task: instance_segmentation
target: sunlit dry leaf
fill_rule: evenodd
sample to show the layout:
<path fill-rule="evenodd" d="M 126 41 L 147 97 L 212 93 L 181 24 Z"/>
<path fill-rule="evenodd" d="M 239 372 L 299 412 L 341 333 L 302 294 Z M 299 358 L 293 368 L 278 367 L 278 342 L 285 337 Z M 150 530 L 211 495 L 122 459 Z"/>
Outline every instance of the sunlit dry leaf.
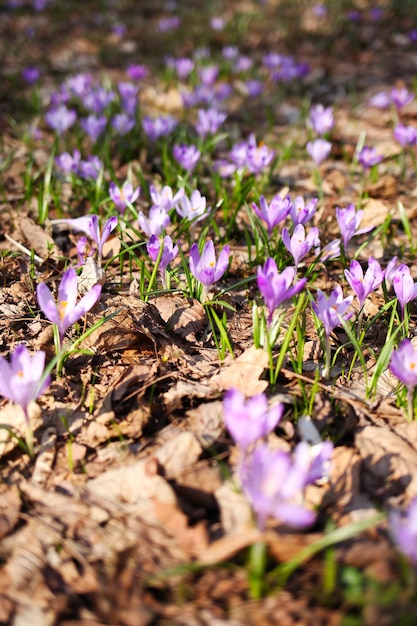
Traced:
<path fill-rule="evenodd" d="M 179 434 L 171 440 L 166 443 L 156 452 L 155 457 L 164 469 L 165 476 L 169 479 L 175 478 L 182 474 L 185 470 L 196 462 L 202 452 L 202 448 L 195 435 L 186 431 Z"/>
<path fill-rule="evenodd" d="M 407 503 L 417 495 L 417 452 L 405 441 L 386 427 L 366 426 L 356 434 L 355 442 L 364 463 L 364 483 L 370 494 L 374 494 L 385 500 L 389 496 L 402 495 Z"/>
<path fill-rule="evenodd" d="M 17 232 L 13 234 L 14 238 L 19 238 L 19 230 L 22 234 L 24 240 L 18 242 L 34 250 L 36 254 L 37 254 L 44 259 L 52 256 L 56 258 L 60 255 L 52 237 L 48 235 L 45 229 L 37 224 L 30 218 L 24 215 L 18 215 L 16 218 L 16 224 Z"/>
<path fill-rule="evenodd" d="M 258 380 L 269 364 L 267 352 L 261 349 L 251 347 L 243 353 L 228 366 L 217 375 L 212 377 L 210 381 L 211 386 L 220 390 L 225 390 L 233 388 L 237 388 L 248 397 L 263 392 L 267 387 L 269 383 L 265 380 Z"/>
<path fill-rule="evenodd" d="M 162 318 L 166 323 L 169 330 L 189 341 L 194 343 L 206 324 L 206 317 L 204 307 L 198 300 L 191 298 L 183 298 L 177 295 L 162 295 L 154 298 L 150 301 L 158 310 Z"/>
<path fill-rule="evenodd" d="M 21 504 L 21 500 L 18 488 L 16 485 L 11 485 L 2 484 L 0 487 L 0 539 L 6 536 L 14 527 L 18 521 Z"/>
<path fill-rule="evenodd" d="M 81 273 L 78 277 L 78 290 L 81 296 L 89 292 L 95 284 L 99 284 L 104 285 L 106 281 L 106 275 L 103 269 L 97 265 L 92 257 L 88 257 L 84 265 Z"/>

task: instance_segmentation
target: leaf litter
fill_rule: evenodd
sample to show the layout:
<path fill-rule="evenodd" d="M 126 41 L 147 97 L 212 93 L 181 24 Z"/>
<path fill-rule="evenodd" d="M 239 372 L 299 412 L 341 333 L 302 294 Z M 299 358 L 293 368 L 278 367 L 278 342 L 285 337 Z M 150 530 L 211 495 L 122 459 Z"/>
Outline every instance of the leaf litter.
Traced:
<path fill-rule="evenodd" d="M 0 408 L 0 623 L 20 625 L 137 624 L 342 624 L 345 612 L 358 613 L 359 600 L 349 599 L 328 582 L 322 555 L 342 571 L 359 571 L 368 601 L 356 624 L 394 624 L 415 604 L 415 597 L 405 593 L 387 608 L 376 596 L 400 577 L 400 563 L 384 520 L 366 528 L 366 521 L 378 517 L 380 508 L 408 504 L 417 494 L 417 435 L 414 422 L 407 425 L 390 392 L 395 384 L 387 372 L 369 401 L 362 376 L 340 377 L 332 387 L 313 378 L 321 360 L 320 342 L 312 319 L 307 322 L 302 373 L 296 373 L 286 361 L 274 391 L 275 399 L 284 400 L 288 418 L 302 393 L 316 386 L 312 418 L 321 434 L 331 434 L 337 442 L 326 482 L 308 487 L 305 499 L 319 510 L 319 523 L 327 519 L 330 529 L 364 521 L 364 531 L 342 539 L 327 551 L 313 548 L 326 536 L 322 524 L 302 534 L 272 523 L 262 532 L 255 529 L 249 504 L 236 487 L 234 473 L 239 457 L 226 432 L 221 399 L 225 390 L 238 387 L 249 397 L 268 389 L 268 354 L 252 345 L 252 317 L 247 301 L 252 291 L 229 293 L 235 309 L 229 318 L 234 354 L 220 360 L 208 326 L 204 306 L 195 298 L 166 294 L 140 299 L 125 283 L 118 294 L 110 286 L 118 270 L 109 266 L 106 276 L 89 258 L 81 279 L 86 286 L 102 281 L 105 290 L 99 307 L 87 316 L 87 326 L 106 315 L 108 319 L 79 345 L 83 352 L 67 361 L 64 374 L 40 400 L 31 417 L 38 448 L 35 461 L 31 464 L 10 430 L 24 437 L 25 422 L 15 405 L 6 404 Z M 64 257 L 49 230 L 34 222 L 34 207 L 25 201 L 23 158 L 27 149 L 19 139 L 3 134 L 2 159 L 12 158 L 3 185 L 1 230 L 30 252 L 1 257 L 1 342 L 6 354 L 22 341 L 51 355 L 52 328 L 35 313 L 34 280 L 56 281 L 62 272 Z M 79 5 L 66 27 L 66 37 L 53 27 L 44 57 L 27 41 L 18 62 L 30 55 L 51 71 L 97 70 L 101 62 L 118 41 L 116 33 L 100 42 L 88 28 L 90 15 Z M 360 91 L 391 83 L 398 78 L 392 62 L 385 66 L 371 47 L 367 57 L 360 47 L 331 58 L 306 40 L 296 39 L 300 57 L 309 55 L 313 69 L 326 71 L 328 80 L 310 84 L 312 89 L 325 93 L 354 81 Z M 381 226 L 390 214 L 401 246 L 397 200 L 403 202 L 414 234 L 413 183 L 383 170 L 377 182 L 367 183 L 363 225 Z M 268 551 L 269 573 L 307 551 L 285 586 L 271 583 L 271 593 L 261 600 L 250 600 L 245 558 L 250 547 L 264 540 Z M 386 157 L 399 153 L 382 120 L 357 107 L 355 117 L 341 104 L 338 121 L 340 150 L 353 153 L 361 127 Z M 347 165 L 336 159 L 327 164 L 322 189 L 325 199 L 320 219 L 335 234 L 334 207 L 353 201 L 360 185 L 348 187 Z M 315 179 L 300 160 L 280 167 L 278 182 L 300 192 L 317 190 Z M 182 101 L 176 88 L 164 93 L 157 84 L 147 84 L 142 97 L 150 112 L 177 112 Z M 289 418 L 268 438 L 275 449 L 288 450 L 298 435 Z M 262 33 L 249 34 L 246 47 L 253 51 L 276 37 L 264 20 Z M 156 48 L 146 30 L 139 34 L 150 65 L 157 63 Z M 145 3 L 136 21 L 156 20 L 164 8 Z M 381 55 L 389 55 L 390 29 L 386 23 L 378 35 Z M 236 249 L 231 269 L 240 278 L 249 260 Z M 393 57 L 402 53 L 404 78 L 408 78 L 412 54 L 398 46 Z M 343 353 L 344 336 L 338 330 L 331 338 L 347 364 L 350 356 Z M 11 31 L 21 31 L 23 15 L 6 14 Z M 384 256 L 386 248 L 374 239 L 374 248 L 365 249 L 362 255 Z M 321 274 L 317 279 L 329 289 L 339 277 Z M 5 96 L 0 105 L 9 116 L 16 103 Z M 118 242 L 108 241 L 107 258 L 119 254 Z M 380 305 L 376 297 L 369 302 L 366 315 L 373 316 Z M 42 34 L 51 18 L 47 11 L 37 27 Z M 285 3 L 271 2 L 266 11 L 285 10 Z M 277 119 L 291 113 L 275 101 Z M 344 33 L 334 48 L 348 46 L 349 32 Z M 235 118 L 246 125 L 244 112 L 235 107 Z M 8 239 L 0 241 L 1 251 L 13 250 Z M 285 137 L 286 123 L 276 127 L 277 137 Z M 366 353 L 367 364 L 371 369 L 376 359 Z M 18 60 L 6 55 L 6 66 Z M 31 262 L 31 249 L 41 259 Z M 381 343 L 375 321 L 375 340 Z M 191 44 L 184 41 L 184 55 Z M 215 44 L 224 43 L 220 33 Z"/>

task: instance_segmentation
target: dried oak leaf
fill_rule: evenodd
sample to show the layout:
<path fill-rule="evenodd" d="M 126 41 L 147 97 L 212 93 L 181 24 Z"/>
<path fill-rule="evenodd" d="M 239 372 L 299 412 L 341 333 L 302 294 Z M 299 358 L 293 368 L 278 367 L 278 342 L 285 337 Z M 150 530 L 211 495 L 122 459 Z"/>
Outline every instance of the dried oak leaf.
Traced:
<path fill-rule="evenodd" d="M 0 539 L 8 535 L 18 522 L 21 504 L 20 494 L 17 485 L 8 485 L 3 482 L 0 486 Z"/>
<path fill-rule="evenodd" d="M 52 237 L 46 232 L 44 228 L 35 223 L 29 216 L 19 215 L 16 218 L 15 224 L 17 232 L 13 234 L 13 237 L 21 243 L 31 249 L 37 254 L 44 259 L 52 256 L 55 258 L 59 258 L 59 252 Z"/>
<path fill-rule="evenodd" d="M 402 494 L 406 503 L 417 496 L 417 452 L 405 441 L 386 427 L 372 426 L 365 426 L 356 434 L 355 443 L 364 463 L 364 473 L 363 482 L 369 493 L 378 495 L 382 500 Z"/>
<path fill-rule="evenodd" d="M 206 318 L 204 306 L 198 300 L 191 298 L 186 298 L 176 295 L 162 295 L 151 299 L 150 301 L 158 310 L 162 319 L 167 323 L 167 328 L 187 341 L 194 343 L 197 341 L 197 337 L 202 331 L 206 324 Z"/>
<path fill-rule="evenodd" d="M 112 353 L 116 351 L 123 351 L 135 348 L 139 350 L 149 348 L 156 352 L 159 345 L 168 345 L 172 343 L 169 336 L 165 330 L 165 325 L 156 307 L 133 296 L 117 296 L 106 301 L 105 315 L 115 315 L 107 321 L 82 342 L 81 348 L 93 348 L 102 353 Z"/>
<path fill-rule="evenodd" d="M 217 375 L 213 376 L 210 381 L 210 385 L 214 388 L 221 391 L 233 388 L 237 388 L 248 397 L 254 395 L 261 393 L 267 388 L 268 384 L 267 380 L 258 380 L 268 366 L 269 362 L 267 352 L 262 349 L 258 349 L 251 347 L 243 353 Z"/>

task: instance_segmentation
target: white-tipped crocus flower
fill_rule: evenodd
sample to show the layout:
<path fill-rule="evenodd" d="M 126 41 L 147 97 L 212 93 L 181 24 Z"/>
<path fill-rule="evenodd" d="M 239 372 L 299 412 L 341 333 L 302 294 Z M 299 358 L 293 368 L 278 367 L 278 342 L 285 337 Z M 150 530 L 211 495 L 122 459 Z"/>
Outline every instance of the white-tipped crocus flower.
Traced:
<path fill-rule="evenodd" d="M 74 269 L 70 268 L 63 274 L 58 291 L 58 302 L 55 301 L 49 288 L 45 283 L 40 283 L 37 287 L 37 297 L 39 305 L 42 311 L 49 320 L 57 326 L 59 335 L 60 347 L 61 347 L 66 330 L 71 326 L 90 310 L 100 298 L 102 286 L 99 284 L 94 285 L 90 291 L 77 303 L 78 289 L 77 275 Z"/>
<path fill-rule="evenodd" d="M 197 242 L 193 244 L 190 250 L 189 264 L 191 273 L 197 280 L 203 284 L 205 291 L 222 277 L 228 266 L 230 251 L 229 245 L 224 246 L 216 262 L 214 245 L 211 239 L 205 245 L 201 256 Z"/>

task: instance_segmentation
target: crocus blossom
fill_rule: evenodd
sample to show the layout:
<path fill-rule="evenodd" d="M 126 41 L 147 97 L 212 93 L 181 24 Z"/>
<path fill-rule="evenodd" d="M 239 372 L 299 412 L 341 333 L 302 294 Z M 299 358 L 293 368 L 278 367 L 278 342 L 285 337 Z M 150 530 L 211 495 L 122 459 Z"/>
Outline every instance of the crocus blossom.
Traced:
<path fill-rule="evenodd" d="M 166 235 L 163 240 L 162 245 L 163 246 L 158 268 L 161 275 L 164 288 L 166 287 L 166 280 L 165 275 L 166 269 L 169 264 L 178 254 L 178 245 L 174 245 L 170 236 Z M 161 242 L 156 235 L 152 235 L 149 242 L 147 244 L 147 251 L 152 261 L 156 262 L 160 253 Z"/>
<path fill-rule="evenodd" d="M 252 203 L 252 208 L 261 220 L 262 219 L 266 224 L 268 229 L 268 233 L 271 234 L 275 226 L 286 219 L 290 212 L 292 207 L 291 199 L 288 195 L 284 198 L 277 194 L 269 204 L 264 196 L 260 196 L 259 205 Z"/>
<path fill-rule="evenodd" d="M 239 389 L 230 389 L 224 396 L 223 404 L 225 423 L 236 444 L 243 450 L 245 450 L 259 439 L 268 435 L 277 425 L 282 417 L 284 408 L 282 404 L 278 404 L 270 409 L 268 407 L 268 402 L 265 394 L 256 395 L 246 399 Z"/>
<path fill-rule="evenodd" d="M 415 283 L 411 275 L 409 267 L 405 264 L 401 264 L 396 268 L 392 274 L 392 282 L 394 291 L 400 305 L 403 318 L 404 316 L 404 311 L 406 306 L 409 302 L 417 297 L 417 283 Z"/>
<path fill-rule="evenodd" d="M 175 194 L 170 186 L 166 185 L 159 191 L 154 185 L 150 185 L 149 189 L 152 202 L 153 203 L 152 208 L 155 207 L 162 209 L 167 212 L 176 207 L 184 194 L 184 189 L 182 188 L 178 190 Z"/>
<path fill-rule="evenodd" d="M 393 351 L 390 361 L 390 370 L 407 388 L 407 389 L 412 391 L 417 385 L 417 351 L 413 346 L 412 342 L 408 339 L 404 339 L 399 345 L 397 349 Z"/>
<path fill-rule="evenodd" d="M 215 134 L 226 119 L 226 114 L 220 112 L 216 109 L 200 109 L 197 111 L 198 119 L 195 125 L 195 128 L 200 137 L 204 137 L 209 134 Z"/>
<path fill-rule="evenodd" d="M 251 135 L 248 140 L 247 145 L 245 164 L 246 168 L 251 172 L 255 174 L 261 173 L 264 169 L 270 165 L 275 155 L 275 151 L 271 149 L 266 145 L 261 142 L 258 146 L 254 135 Z"/>
<path fill-rule="evenodd" d="M 325 108 L 322 104 L 318 104 L 310 108 L 309 120 L 314 131 L 320 136 L 324 135 L 328 132 L 333 128 L 334 124 L 333 108 L 329 107 Z"/>
<path fill-rule="evenodd" d="M 317 198 L 313 198 L 306 203 L 302 196 L 296 196 L 291 204 L 291 206 L 289 214 L 291 219 L 295 225 L 300 224 L 304 224 L 311 219 L 314 215 L 316 211 L 318 199 Z"/>
<path fill-rule="evenodd" d="M 307 235 L 306 234 L 303 224 L 297 224 L 291 237 L 288 230 L 286 227 L 282 231 L 282 240 L 285 246 L 292 256 L 296 267 L 297 268 L 300 262 L 310 251 L 314 246 L 316 254 L 318 254 L 320 250 L 320 244 L 318 236 L 318 228 L 316 227 L 311 228 Z"/>
<path fill-rule="evenodd" d="M 173 148 L 173 155 L 175 159 L 186 171 L 191 172 L 199 161 L 201 154 L 197 147 L 193 145 L 175 145 Z"/>
<path fill-rule="evenodd" d="M 134 188 L 131 182 L 125 181 L 121 187 L 119 187 L 113 182 L 110 183 L 109 189 L 109 193 L 112 200 L 120 212 L 120 214 L 124 212 L 126 208 L 128 203 L 132 204 L 136 201 L 139 196 L 140 191 L 140 187 Z"/>
<path fill-rule="evenodd" d="M 363 234 L 368 232 L 373 228 L 372 226 L 361 229 L 358 229 L 363 217 L 363 210 L 356 210 L 353 204 L 350 204 L 345 208 L 336 207 L 336 217 L 341 233 L 344 247 L 346 248 L 348 243 L 353 236 Z"/>
<path fill-rule="evenodd" d="M 90 310 L 100 298 L 102 286 L 99 284 L 94 285 L 90 291 L 80 299 L 77 305 L 78 287 L 77 275 L 74 268 L 70 268 L 63 274 L 58 291 L 58 298 L 56 303 L 49 288 L 45 283 L 38 284 L 36 292 L 39 305 L 42 311 L 49 320 L 57 326 L 61 345 L 66 331 L 71 326 Z"/>
<path fill-rule="evenodd" d="M 70 227 L 77 231 L 83 232 L 91 238 L 96 243 L 99 260 L 101 258 L 104 244 L 107 240 L 111 233 L 116 227 L 119 219 L 115 216 L 109 217 L 100 232 L 98 217 L 95 213 L 89 216 L 83 216 L 78 218 L 57 220 L 57 222 L 67 223 Z"/>
<path fill-rule="evenodd" d="M 176 207 L 177 213 L 182 217 L 194 223 L 198 222 L 208 215 L 210 208 L 206 206 L 206 197 L 201 195 L 200 190 L 193 190 L 190 197 L 184 194 L 180 199 Z"/>
<path fill-rule="evenodd" d="M 10 360 L 10 364 L 5 358 L 0 355 L 0 394 L 12 402 L 19 405 L 23 410 L 27 424 L 29 421 L 29 404 L 40 396 L 50 384 L 50 376 L 43 377 L 45 364 L 45 353 L 42 351 L 35 352 L 32 356 L 26 346 L 21 344 L 11 353 Z"/>
<path fill-rule="evenodd" d="M 45 120 L 48 125 L 59 135 L 61 135 L 73 125 L 76 119 L 77 115 L 75 110 L 69 109 L 63 104 L 48 111 L 45 115 Z"/>
<path fill-rule="evenodd" d="M 258 287 L 265 301 L 266 306 L 268 310 L 268 324 L 271 324 L 274 312 L 284 301 L 289 299 L 301 291 L 307 281 L 306 277 L 301 279 L 295 284 L 292 284 L 296 274 L 295 267 L 287 267 L 280 273 L 277 268 L 275 260 L 269 256 L 263 267 L 258 265 L 257 276 L 257 281 Z"/>
<path fill-rule="evenodd" d="M 371 257 L 368 263 L 368 267 L 364 275 L 362 267 L 358 261 L 352 260 L 350 264 L 350 268 L 344 270 L 345 275 L 348 282 L 358 299 L 360 307 L 362 307 L 367 297 L 371 292 L 375 291 L 382 282 L 384 278 L 384 272 L 377 260 Z"/>
<path fill-rule="evenodd" d="M 301 442 L 302 449 L 296 450 L 293 457 L 288 452 L 272 450 L 265 444 L 258 445 L 253 452 L 245 457 L 239 468 L 238 472 L 243 492 L 249 500 L 257 517 L 258 529 L 263 530 L 269 517 L 274 518 L 292 527 L 308 527 L 316 520 L 316 513 L 303 505 L 302 501 L 304 488 L 309 482 L 310 462 L 306 461 L 305 444 Z"/>
<path fill-rule="evenodd" d="M 347 312 L 347 310 L 351 304 L 354 296 L 349 296 L 344 298 L 341 286 L 337 285 L 329 297 L 319 289 L 317 291 L 317 303 L 313 301 L 312 306 L 317 316 L 323 324 L 326 336 L 329 336 L 334 328 L 341 325 L 342 321 L 350 318 L 353 312 Z"/>
<path fill-rule="evenodd" d="M 392 535 L 396 543 L 402 552 L 412 561 L 414 565 L 417 565 L 417 498 L 414 498 L 405 511 L 392 511 L 389 515 L 389 521 Z"/>
<path fill-rule="evenodd" d="M 317 167 L 329 156 L 331 150 L 332 144 L 324 139 L 319 138 L 312 141 L 309 141 L 306 146 L 307 153 L 308 153 Z"/>
<path fill-rule="evenodd" d="M 159 236 L 162 232 L 169 225 L 170 221 L 170 217 L 166 211 L 162 208 L 157 206 L 153 206 L 150 210 L 148 219 L 141 210 L 138 215 L 138 222 L 139 226 L 148 236 L 155 235 Z"/>
<path fill-rule="evenodd" d="M 363 166 L 364 169 L 368 169 L 381 162 L 383 157 L 377 153 L 374 147 L 364 146 L 357 155 L 359 163 Z"/>
<path fill-rule="evenodd" d="M 230 249 L 228 245 L 224 246 L 216 262 L 214 245 L 212 240 L 208 240 L 205 245 L 202 254 L 200 255 L 198 244 L 194 243 L 191 247 L 189 260 L 190 270 L 193 276 L 206 287 L 210 287 L 222 277 L 228 266 L 230 253 Z"/>

